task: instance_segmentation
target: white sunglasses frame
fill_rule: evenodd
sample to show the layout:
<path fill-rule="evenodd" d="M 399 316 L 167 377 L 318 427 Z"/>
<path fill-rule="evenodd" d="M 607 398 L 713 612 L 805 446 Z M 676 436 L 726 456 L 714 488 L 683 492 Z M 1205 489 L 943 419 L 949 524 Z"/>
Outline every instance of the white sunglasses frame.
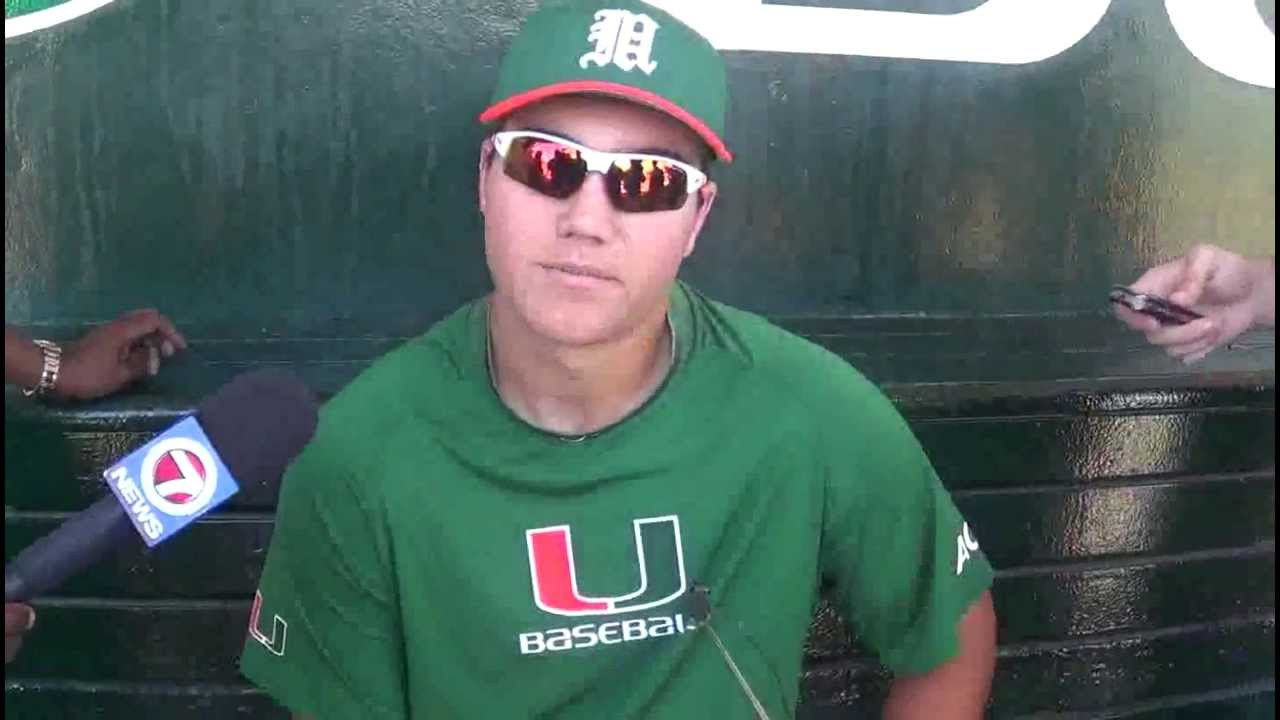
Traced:
<path fill-rule="evenodd" d="M 688 179 L 686 185 L 687 195 L 693 195 L 708 183 L 708 176 L 700 169 L 677 159 L 661 155 L 630 152 L 611 152 L 597 150 L 558 136 L 531 130 L 512 130 L 493 133 L 492 141 L 496 153 L 505 161 L 513 140 L 523 137 L 543 140 L 560 144 L 578 151 L 586 162 L 588 174 L 594 172 L 604 176 L 615 162 L 623 161 L 628 166 L 632 160 L 648 160 L 668 163 L 682 170 Z"/>

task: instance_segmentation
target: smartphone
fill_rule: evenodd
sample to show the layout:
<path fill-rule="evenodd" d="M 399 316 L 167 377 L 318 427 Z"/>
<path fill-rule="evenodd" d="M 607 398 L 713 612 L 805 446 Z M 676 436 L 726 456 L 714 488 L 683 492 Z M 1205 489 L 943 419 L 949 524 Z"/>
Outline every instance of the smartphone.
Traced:
<path fill-rule="evenodd" d="M 1154 318 L 1163 325 L 1181 325 L 1204 317 L 1194 311 L 1157 296 L 1135 292 L 1130 288 L 1123 286 L 1113 286 L 1109 296 L 1110 301 L 1134 311 Z"/>

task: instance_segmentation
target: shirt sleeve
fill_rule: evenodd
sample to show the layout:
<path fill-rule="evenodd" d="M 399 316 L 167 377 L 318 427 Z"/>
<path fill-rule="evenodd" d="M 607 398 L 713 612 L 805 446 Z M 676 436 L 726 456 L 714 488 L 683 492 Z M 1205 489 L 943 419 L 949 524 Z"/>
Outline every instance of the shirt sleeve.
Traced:
<path fill-rule="evenodd" d="M 833 395 L 841 404 L 827 430 L 827 480 L 821 560 L 825 577 L 834 583 L 837 604 L 862 638 L 895 674 L 923 674 L 954 658 L 959 650 L 957 626 L 970 607 L 991 585 L 994 571 L 904 419 L 878 389 L 855 374 L 857 380 Z"/>
<path fill-rule="evenodd" d="M 274 532 L 252 612 L 241 662 L 242 673 L 291 710 L 321 719 L 340 718 L 398 719 L 407 717 L 404 652 L 385 516 L 378 496 L 352 467 L 340 423 L 325 417 L 313 441 L 289 469 L 282 484 Z"/>

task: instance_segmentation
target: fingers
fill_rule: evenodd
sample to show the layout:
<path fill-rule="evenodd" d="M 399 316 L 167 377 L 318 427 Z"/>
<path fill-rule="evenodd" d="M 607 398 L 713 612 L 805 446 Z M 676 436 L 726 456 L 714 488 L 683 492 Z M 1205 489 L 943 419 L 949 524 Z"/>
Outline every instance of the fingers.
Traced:
<path fill-rule="evenodd" d="M 1193 247 L 1182 260 L 1183 272 L 1177 285 L 1168 296 L 1172 302 L 1186 306 L 1196 305 L 1200 300 L 1206 287 L 1213 279 L 1219 267 L 1223 251 L 1216 247 L 1204 244 Z"/>
<path fill-rule="evenodd" d="M 145 343 L 133 347 L 124 359 L 123 367 L 126 377 L 121 380 L 121 385 L 128 383 L 146 376 L 154 376 L 159 372 L 161 350 L 155 345 Z"/>
<path fill-rule="evenodd" d="M 25 632 L 31 629 L 35 622 L 35 614 L 33 609 L 26 605 L 18 603 L 6 603 L 4 607 L 5 635 Z"/>
<path fill-rule="evenodd" d="M 5 661 L 6 665 L 14 659 L 20 650 L 22 645 L 22 634 L 16 634 L 12 635 L 6 634 L 5 639 Z"/>
<path fill-rule="evenodd" d="M 1185 364 L 1190 365 L 1200 361 L 1210 353 L 1215 348 L 1211 346 L 1207 348 L 1188 355 L 1182 358 L 1182 360 Z"/>
<path fill-rule="evenodd" d="M 1131 328 L 1143 332 L 1149 342 L 1162 347 L 1172 357 L 1181 359 L 1188 364 L 1198 361 L 1220 344 L 1221 334 L 1221 325 L 1210 318 L 1204 318 L 1179 326 L 1163 326 L 1154 318 L 1141 314 L 1120 306 L 1115 306 L 1115 313 L 1119 319 Z"/>
<path fill-rule="evenodd" d="M 131 382 L 158 372 L 161 359 L 187 347 L 187 341 L 168 318 L 153 309 L 144 309 L 127 313 L 108 324 L 96 328 L 79 340 L 64 349 L 62 370 L 56 391 L 62 397 L 90 400 L 114 393 Z"/>
<path fill-rule="evenodd" d="M 1132 329 L 1145 333 L 1155 331 L 1161 327 L 1160 323 L 1154 318 L 1133 311 L 1127 308 L 1115 304 L 1114 308 L 1117 318 L 1123 323 Z"/>
<path fill-rule="evenodd" d="M 23 634 L 31 629 L 35 623 L 35 611 L 25 605 L 13 603 L 5 603 L 5 663 L 12 661 L 20 649 L 22 644 Z"/>
<path fill-rule="evenodd" d="M 1190 364 L 1202 359 L 1212 351 L 1231 342 L 1251 326 L 1252 317 L 1247 309 L 1237 308 L 1212 317 L 1215 324 L 1214 331 L 1208 335 L 1186 343 L 1168 345 L 1165 349 L 1171 356 L 1180 358 L 1186 363 Z"/>
<path fill-rule="evenodd" d="M 1227 253 L 1216 246 L 1199 243 L 1180 258 L 1151 268 L 1130 286 L 1134 291 L 1164 297 L 1177 304 L 1191 306 L 1199 303 L 1207 284 L 1211 282 L 1218 271 Z"/>
<path fill-rule="evenodd" d="M 1184 272 L 1184 257 L 1151 268 L 1130 285 L 1131 289 L 1138 293 L 1154 295 L 1168 298 L 1178 287 Z"/>
<path fill-rule="evenodd" d="M 1164 326 L 1146 333 L 1147 339 L 1153 344 L 1168 348 L 1189 345 L 1206 340 L 1213 341 L 1217 339 L 1219 326 L 1212 318 L 1202 318 L 1185 324 L 1173 326 Z"/>
<path fill-rule="evenodd" d="M 1172 357 L 1180 359 L 1187 364 L 1191 364 L 1203 358 L 1220 344 L 1216 334 L 1190 343 L 1169 346 L 1165 348 L 1166 353 Z"/>
<path fill-rule="evenodd" d="M 113 323 L 123 335 L 123 339 L 132 344 L 149 335 L 156 335 L 157 345 L 167 357 L 175 351 L 187 348 L 186 339 L 166 316 L 153 309 L 134 310 L 122 316 Z"/>

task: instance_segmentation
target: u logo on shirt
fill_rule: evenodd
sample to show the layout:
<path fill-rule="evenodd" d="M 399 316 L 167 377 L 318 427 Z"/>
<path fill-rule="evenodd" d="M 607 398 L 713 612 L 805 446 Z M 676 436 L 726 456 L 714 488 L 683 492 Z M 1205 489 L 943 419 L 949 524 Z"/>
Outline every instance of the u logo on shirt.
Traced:
<path fill-rule="evenodd" d="M 570 525 L 559 525 L 527 530 L 526 536 L 534 601 L 539 608 L 548 613 L 564 616 L 610 615 L 638 611 L 663 605 L 683 595 L 687 587 L 678 516 L 671 515 L 633 520 L 635 556 L 640 577 L 639 586 L 631 592 L 615 596 L 589 596 L 580 592 L 575 566 Z"/>

